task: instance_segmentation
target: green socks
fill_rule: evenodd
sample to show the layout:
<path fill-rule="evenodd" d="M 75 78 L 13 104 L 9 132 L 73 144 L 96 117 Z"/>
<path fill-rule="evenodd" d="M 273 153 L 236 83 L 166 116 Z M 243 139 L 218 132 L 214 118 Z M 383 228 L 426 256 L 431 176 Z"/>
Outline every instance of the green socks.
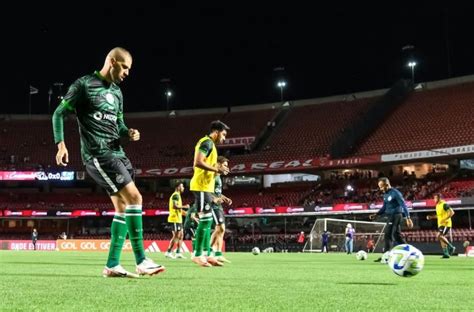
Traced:
<path fill-rule="evenodd" d="M 109 249 L 109 253 L 106 266 L 109 268 L 112 268 L 116 266 L 120 263 L 120 258 L 124 242 L 126 238 L 127 232 L 127 228 L 124 213 L 116 213 L 113 219 L 111 227 L 111 241 Z"/>
<path fill-rule="evenodd" d="M 125 216 L 126 224 L 128 228 L 129 237 L 135 257 L 137 265 L 140 264 L 145 258 L 145 253 L 143 243 L 143 235 L 142 212 L 142 205 L 127 205 L 125 211 Z"/>
<path fill-rule="evenodd" d="M 194 256 L 198 257 L 203 255 L 202 254 L 203 250 L 205 241 L 207 235 L 210 235 L 210 229 L 212 222 L 212 218 L 208 217 L 210 218 L 203 218 L 199 220 L 199 223 L 196 232 Z M 210 244 L 210 237 L 207 239 L 209 240 L 208 244 Z"/>

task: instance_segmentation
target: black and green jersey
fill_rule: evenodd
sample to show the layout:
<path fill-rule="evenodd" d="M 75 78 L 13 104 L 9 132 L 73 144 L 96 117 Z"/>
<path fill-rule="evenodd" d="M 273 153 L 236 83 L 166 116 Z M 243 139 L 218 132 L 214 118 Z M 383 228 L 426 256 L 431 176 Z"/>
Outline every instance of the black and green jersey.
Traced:
<path fill-rule="evenodd" d="M 77 79 L 70 87 L 66 95 L 54 113 L 52 120 L 55 144 L 64 141 L 63 124 L 63 118 L 70 113 L 75 113 L 78 121 L 81 145 L 81 155 L 84 163 L 93 158 L 107 158 L 125 156 L 124 152 L 120 144 L 120 137 L 128 135 L 128 129 L 125 124 L 123 118 L 123 97 L 119 86 L 114 83 L 109 83 L 97 71 L 92 74 Z"/>
<path fill-rule="evenodd" d="M 188 229 L 191 228 L 196 229 L 198 225 L 196 221 L 195 223 L 195 220 L 191 218 L 191 214 L 193 214 L 193 213 L 197 214 L 197 207 L 196 205 L 192 205 L 188 210 L 186 215 L 185 217 L 184 226 L 183 224 L 184 229 Z"/>
<path fill-rule="evenodd" d="M 214 194 L 212 194 L 216 197 L 221 197 L 222 193 L 222 180 L 220 176 L 221 175 L 216 175 L 215 178 L 215 187 Z M 211 205 L 213 209 L 222 209 L 222 205 L 213 203 Z"/>

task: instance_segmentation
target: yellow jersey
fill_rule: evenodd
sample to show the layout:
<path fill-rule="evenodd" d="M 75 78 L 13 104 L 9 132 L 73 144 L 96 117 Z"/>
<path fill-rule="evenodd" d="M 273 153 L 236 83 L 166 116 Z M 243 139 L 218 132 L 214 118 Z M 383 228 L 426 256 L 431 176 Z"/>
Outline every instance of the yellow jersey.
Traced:
<path fill-rule="evenodd" d="M 175 207 L 175 203 L 176 201 L 181 208 L 182 206 L 182 201 L 180 193 L 175 191 L 171 196 L 169 200 L 169 211 L 168 222 L 177 223 L 182 223 L 182 209 L 176 209 Z"/>
<path fill-rule="evenodd" d="M 196 166 L 197 165 L 193 163 L 194 173 L 190 183 L 190 190 L 193 191 L 207 192 L 214 193 L 215 185 L 215 172 L 201 169 Z M 213 167 L 217 162 L 217 158 L 218 156 L 216 147 L 212 140 L 209 136 L 205 136 L 198 141 L 195 147 L 194 159 L 196 159 L 197 153 L 204 153 L 206 156 L 205 163 Z"/>
<path fill-rule="evenodd" d="M 452 222 L 451 218 L 448 218 L 449 214 L 449 210 L 452 208 L 445 202 L 446 201 L 440 200 L 436 206 L 436 212 L 438 223 L 438 227 L 444 226 L 447 227 L 452 227 Z M 447 221 L 442 222 L 440 221 L 445 220 Z"/>

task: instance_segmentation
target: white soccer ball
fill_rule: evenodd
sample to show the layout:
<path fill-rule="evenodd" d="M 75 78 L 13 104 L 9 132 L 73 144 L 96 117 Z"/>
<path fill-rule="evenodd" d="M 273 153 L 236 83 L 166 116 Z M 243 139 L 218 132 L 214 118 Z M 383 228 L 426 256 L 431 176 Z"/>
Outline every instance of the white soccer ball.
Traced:
<path fill-rule="evenodd" d="M 388 264 L 389 259 L 391 254 L 390 251 L 388 251 L 384 253 L 381 258 L 381 263 L 384 264 Z"/>
<path fill-rule="evenodd" d="M 393 248 L 390 255 L 389 262 L 389 266 L 394 273 L 400 276 L 405 277 L 411 277 L 418 274 L 423 269 L 424 265 L 424 257 L 421 251 L 411 245 L 407 244 L 402 244 Z"/>
<path fill-rule="evenodd" d="M 356 259 L 359 260 L 366 260 L 368 257 L 368 253 L 363 250 L 361 250 L 356 253 Z"/>
<path fill-rule="evenodd" d="M 252 254 L 255 255 L 256 255 L 260 254 L 260 249 L 258 247 L 254 247 L 252 250 Z"/>

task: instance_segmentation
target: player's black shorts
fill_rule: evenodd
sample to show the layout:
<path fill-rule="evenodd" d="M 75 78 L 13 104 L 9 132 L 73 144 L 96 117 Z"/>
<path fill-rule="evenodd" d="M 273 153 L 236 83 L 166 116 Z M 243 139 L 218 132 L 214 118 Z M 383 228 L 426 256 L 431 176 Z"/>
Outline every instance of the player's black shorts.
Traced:
<path fill-rule="evenodd" d="M 193 193 L 195 197 L 195 203 L 197 206 L 197 212 L 200 213 L 200 212 L 204 213 L 204 217 L 211 217 L 211 211 L 212 197 L 210 192 L 207 192 L 193 191 Z"/>
<path fill-rule="evenodd" d="M 439 227 L 438 228 L 438 232 L 442 235 L 444 236 L 448 234 L 451 228 L 452 227 L 441 226 Z"/>
<path fill-rule="evenodd" d="M 185 229 L 185 237 L 188 237 L 190 239 L 194 239 L 196 231 L 197 230 L 193 227 L 188 227 L 186 228 Z"/>
<path fill-rule="evenodd" d="M 109 195 L 115 194 L 128 184 L 133 181 L 135 177 L 133 168 L 128 158 L 124 157 L 119 158 L 115 158 L 104 160 L 98 160 L 97 158 L 93 158 L 86 163 L 86 171 L 98 184 L 106 190 Z"/>
<path fill-rule="evenodd" d="M 225 224 L 225 220 L 224 211 L 220 208 L 213 208 L 212 210 L 213 220 L 216 225 L 218 225 Z"/>
<path fill-rule="evenodd" d="M 169 222 L 172 227 L 172 231 L 175 232 L 181 231 L 183 227 L 182 228 L 182 223 L 173 222 Z"/>

